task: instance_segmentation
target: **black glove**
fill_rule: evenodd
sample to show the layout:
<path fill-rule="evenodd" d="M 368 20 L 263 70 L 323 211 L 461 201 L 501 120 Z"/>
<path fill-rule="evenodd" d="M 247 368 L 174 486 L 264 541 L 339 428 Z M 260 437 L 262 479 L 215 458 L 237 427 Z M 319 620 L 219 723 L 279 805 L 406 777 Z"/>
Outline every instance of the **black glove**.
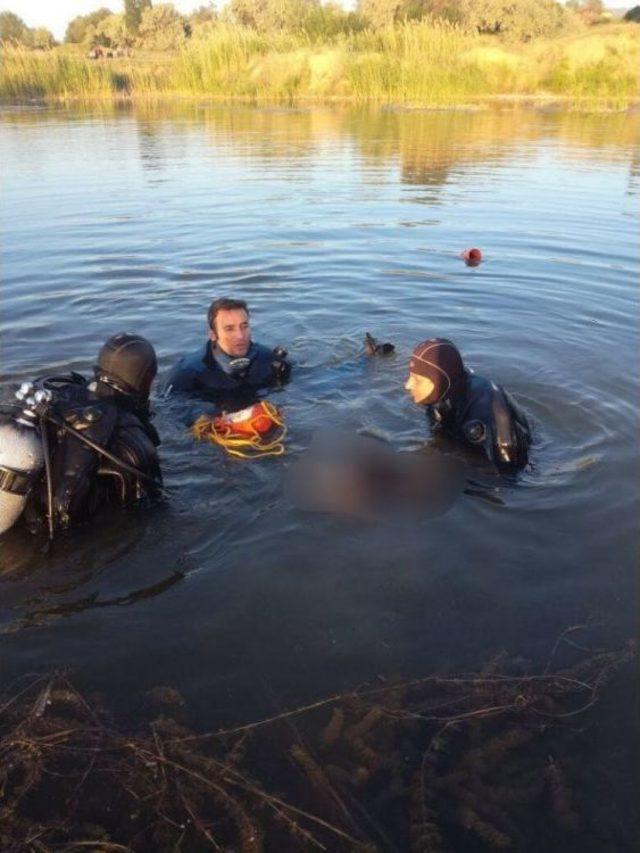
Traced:
<path fill-rule="evenodd" d="M 273 350 L 274 360 L 272 366 L 273 374 L 275 379 L 278 384 L 283 384 L 289 377 L 291 369 L 290 362 L 286 361 L 287 351 L 282 347 L 277 347 Z"/>

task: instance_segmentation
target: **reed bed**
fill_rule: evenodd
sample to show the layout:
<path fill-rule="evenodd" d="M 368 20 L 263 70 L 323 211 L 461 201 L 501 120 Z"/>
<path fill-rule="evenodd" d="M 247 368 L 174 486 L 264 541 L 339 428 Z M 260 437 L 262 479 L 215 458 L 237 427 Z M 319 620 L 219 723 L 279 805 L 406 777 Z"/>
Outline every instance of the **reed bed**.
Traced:
<path fill-rule="evenodd" d="M 90 60 L 61 48 L 46 52 L 7 48 L 2 51 L 0 98 L 7 100 L 31 99 L 200 97 L 270 101 L 306 99 L 368 101 L 431 106 L 442 106 L 476 102 L 493 97 L 516 96 L 527 98 L 566 99 L 580 104 L 625 107 L 640 96 L 640 27 L 621 24 L 598 28 L 579 34 L 520 45 L 471 34 L 456 26 L 434 21 L 408 22 L 383 31 L 365 31 L 320 42 L 302 34 L 284 33 L 269 36 L 226 24 L 214 28 L 205 39 L 193 39 L 182 51 L 152 56 L 142 53 L 131 58 Z"/>

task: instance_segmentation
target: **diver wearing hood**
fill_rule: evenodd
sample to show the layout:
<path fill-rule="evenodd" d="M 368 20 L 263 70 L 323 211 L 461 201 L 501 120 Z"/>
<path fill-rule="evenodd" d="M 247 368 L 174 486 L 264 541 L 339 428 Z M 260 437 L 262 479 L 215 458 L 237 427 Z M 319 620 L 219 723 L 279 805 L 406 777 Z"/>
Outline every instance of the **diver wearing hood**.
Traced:
<path fill-rule="evenodd" d="M 461 355 L 453 343 L 447 339 L 433 338 L 418 344 L 415 348 L 409 363 L 409 375 L 405 387 L 416 403 L 426 406 L 433 429 L 483 451 L 489 460 L 504 474 L 515 473 L 527 464 L 531 433 L 527 418 L 503 388 L 492 381 L 475 374 L 464 366 Z"/>
<path fill-rule="evenodd" d="M 13 448 L 12 453 L 2 455 L 0 467 L 18 476 L 4 484 L 14 492 L 5 496 L 0 483 L 0 533 L 9 528 L 22 512 L 27 525 L 34 533 L 48 523 L 50 534 L 77 521 L 87 520 L 102 505 L 128 506 L 146 496 L 156 497 L 161 489 L 161 473 L 156 449 L 161 441 L 150 421 L 149 391 L 158 369 L 154 347 L 142 336 L 122 333 L 109 338 L 101 349 L 94 369 L 95 379 L 90 382 L 78 374 L 44 377 L 31 384 L 25 384 L 17 396 L 22 402 L 22 411 L 2 425 L 6 433 L 4 446 Z M 30 464 L 19 464 L 20 448 L 29 450 L 20 458 L 30 460 Z M 41 453 L 33 451 L 41 444 Z"/>
<path fill-rule="evenodd" d="M 229 402 L 235 407 L 250 404 L 259 388 L 280 386 L 289 379 L 291 365 L 286 359 L 287 352 L 280 347 L 273 349 L 252 342 L 248 306 L 243 300 L 221 298 L 213 301 L 208 312 L 208 339 L 204 348 L 182 358 L 171 373 L 166 386 L 166 394 L 182 393 L 195 395 L 222 405 Z"/>

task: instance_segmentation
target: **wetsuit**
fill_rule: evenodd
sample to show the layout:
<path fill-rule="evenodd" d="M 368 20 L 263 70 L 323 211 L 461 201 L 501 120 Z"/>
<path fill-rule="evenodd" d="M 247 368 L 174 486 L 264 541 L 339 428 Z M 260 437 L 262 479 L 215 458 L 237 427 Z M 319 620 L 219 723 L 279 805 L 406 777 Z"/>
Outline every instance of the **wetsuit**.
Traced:
<path fill-rule="evenodd" d="M 78 373 L 65 377 L 56 377 L 51 411 L 56 421 L 63 422 L 117 457 L 142 472 L 142 478 L 126 471 L 81 441 L 69 431 L 50 422 L 47 429 L 50 450 L 54 525 L 58 529 L 89 518 L 103 505 L 127 506 L 147 496 L 157 497 L 161 483 L 161 474 L 156 447 L 161 443 L 157 433 L 151 423 L 147 400 L 120 393 L 100 382 L 88 384 Z M 28 528 L 37 529 L 45 525 L 48 507 L 46 474 L 43 470 L 29 498 L 24 515 Z"/>
<path fill-rule="evenodd" d="M 291 368 L 284 351 L 279 348 L 272 350 L 263 345 L 252 343 L 245 358 L 232 358 L 208 341 L 204 348 L 182 358 L 170 374 L 166 387 L 166 394 L 182 393 L 193 394 L 221 405 L 231 403 L 236 407 L 249 404 L 255 397 L 256 392 L 261 388 L 279 386 L 288 380 Z"/>
<path fill-rule="evenodd" d="M 457 386 L 456 391 L 444 400 L 428 406 L 427 411 L 434 430 L 440 431 L 473 447 L 480 448 L 502 473 L 513 473 L 527 465 L 531 433 L 527 418 L 503 388 L 489 380 L 465 370 L 464 381 Z"/>

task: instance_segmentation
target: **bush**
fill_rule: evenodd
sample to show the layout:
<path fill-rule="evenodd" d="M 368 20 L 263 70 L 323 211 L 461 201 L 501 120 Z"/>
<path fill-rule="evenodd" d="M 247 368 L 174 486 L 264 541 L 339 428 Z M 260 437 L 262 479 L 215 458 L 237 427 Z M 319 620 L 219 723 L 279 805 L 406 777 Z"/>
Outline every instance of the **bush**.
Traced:
<path fill-rule="evenodd" d="M 627 11 L 627 12 L 624 16 L 623 20 L 627 21 L 632 22 L 640 23 L 640 5 L 638 5 Z"/>
<path fill-rule="evenodd" d="M 124 18 L 127 31 L 132 35 L 137 34 L 141 23 L 144 10 L 151 7 L 151 0 L 124 0 Z"/>
<path fill-rule="evenodd" d="M 264 32 L 300 29 L 300 22 L 311 13 L 320 8 L 319 0 L 230 0 L 225 12 L 233 22 L 242 26 Z"/>
<path fill-rule="evenodd" d="M 86 39 L 92 47 L 99 46 L 111 49 L 126 48 L 131 47 L 133 43 L 133 38 L 127 28 L 124 14 L 112 14 L 101 20 L 95 25 L 87 30 Z"/>
<path fill-rule="evenodd" d="M 526 42 L 537 37 L 549 37 L 561 31 L 566 25 L 566 11 L 554 0 L 462 0 L 461 9 L 463 20 L 468 26 L 479 33 L 503 34 L 515 40 Z"/>
<path fill-rule="evenodd" d="M 377 29 L 390 26 L 398 19 L 403 4 L 401 0 L 359 0 L 357 7 L 358 13 L 373 27 Z"/>
<path fill-rule="evenodd" d="M 56 43 L 52 33 L 42 26 L 34 29 L 29 28 L 21 18 L 12 12 L 1 12 L 0 17 L 0 44 L 47 50 L 53 47 Z"/>
<path fill-rule="evenodd" d="M 195 27 L 214 23 L 218 20 L 218 15 L 212 3 L 207 6 L 201 6 L 196 9 L 189 15 L 188 20 L 191 27 Z"/>
<path fill-rule="evenodd" d="M 31 44 L 33 48 L 43 50 L 48 50 L 54 47 L 56 43 L 53 35 L 46 27 L 38 27 L 33 30 L 31 36 Z"/>
<path fill-rule="evenodd" d="M 65 35 L 65 41 L 68 43 L 75 43 L 80 44 L 88 40 L 88 35 L 89 31 L 103 20 L 112 14 L 109 9 L 103 7 L 91 13 L 83 16 L 77 16 L 68 24 Z"/>
<path fill-rule="evenodd" d="M 376 29 L 384 28 L 401 21 L 413 21 L 428 18 L 444 20 L 451 23 L 460 23 L 462 18 L 460 11 L 460 4 L 454 0 L 359 0 L 357 7 L 359 15 L 369 24 Z"/>
<path fill-rule="evenodd" d="M 144 9 L 138 31 L 139 42 L 145 48 L 159 51 L 176 49 L 183 45 L 187 36 L 187 21 L 171 4 L 161 4 L 156 6 Z"/>
<path fill-rule="evenodd" d="M 186 20 L 185 29 L 189 37 L 200 39 L 208 37 L 218 22 L 218 14 L 213 5 L 213 3 L 208 6 L 200 6 L 191 13 Z"/>
<path fill-rule="evenodd" d="M 17 15 L 8 11 L 0 13 L 0 43 L 5 42 L 17 45 L 26 45 L 30 44 L 31 32 L 23 20 Z"/>

